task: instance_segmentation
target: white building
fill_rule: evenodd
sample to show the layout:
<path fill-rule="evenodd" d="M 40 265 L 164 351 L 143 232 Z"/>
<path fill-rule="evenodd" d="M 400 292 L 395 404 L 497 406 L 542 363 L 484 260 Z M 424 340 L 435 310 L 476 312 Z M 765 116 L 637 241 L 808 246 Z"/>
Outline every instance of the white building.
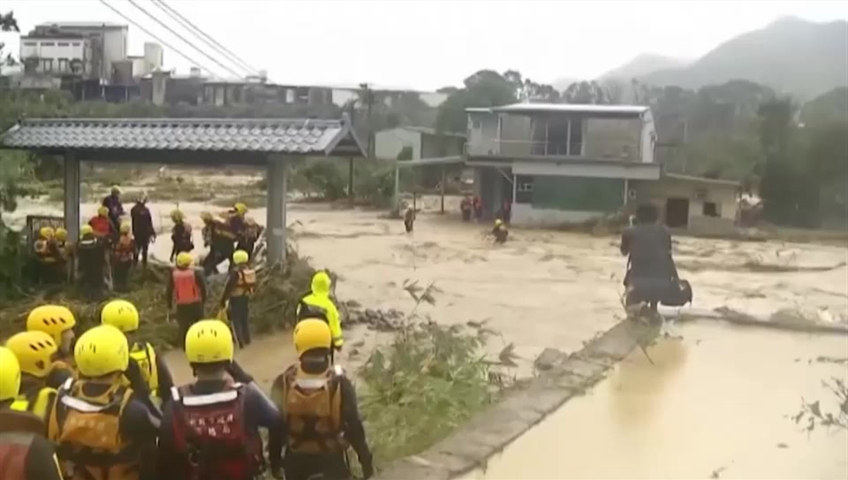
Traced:
<path fill-rule="evenodd" d="M 19 57 L 24 64 L 28 73 L 36 73 L 56 75 L 69 74 L 74 74 L 85 76 L 92 74 L 92 53 L 90 41 L 81 35 L 69 33 L 55 34 L 45 32 L 40 34 L 34 32 L 26 36 L 21 36 Z"/>
<path fill-rule="evenodd" d="M 104 22 L 46 22 L 36 26 L 32 32 L 21 39 L 22 51 L 21 58 L 27 58 L 23 54 L 24 42 L 31 38 L 40 44 L 27 46 L 38 48 L 38 54 L 43 58 L 53 60 L 53 65 L 58 65 L 60 59 L 68 59 L 63 56 L 51 56 L 54 54 L 63 55 L 68 52 L 49 49 L 50 45 L 44 46 L 41 42 L 50 43 L 49 37 L 59 38 L 63 36 L 67 38 L 75 37 L 87 39 L 90 52 L 90 70 L 87 70 L 87 76 L 110 80 L 113 72 L 113 63 L 127 59 L 128 28 L 126 25 Z"/>

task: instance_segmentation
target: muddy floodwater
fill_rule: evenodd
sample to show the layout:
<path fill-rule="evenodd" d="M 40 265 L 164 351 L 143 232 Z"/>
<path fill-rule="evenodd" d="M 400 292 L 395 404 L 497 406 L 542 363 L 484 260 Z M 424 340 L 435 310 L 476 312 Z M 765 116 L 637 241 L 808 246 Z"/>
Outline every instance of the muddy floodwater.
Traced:
<path fill-rule="evenodd" d="M 495 479 L 624 478 L 643 478 L 848 479 L 848 431 L 817 429 L 808 434 L 788 418 L 800 411 L 802 397 L 810 401 L 821 400 L 824 411 L 838 412 L 835 397 L 822 387 L 821 381 L 833 377 L 848 379 L 848 365 L 817 361 L 818 357 L 848 358 L 848 337 L 812 335 L 727 326 L 711 323 L 696 323 L 677 329 L 684 339 L 663 339 L 648 351 L 654 365 L 638 349 L 622 362 L 612 374 L 584 396 L 573 399 L 489 461 L 486 471 L 475 471 L 464 478 L 471 480 Z"/>

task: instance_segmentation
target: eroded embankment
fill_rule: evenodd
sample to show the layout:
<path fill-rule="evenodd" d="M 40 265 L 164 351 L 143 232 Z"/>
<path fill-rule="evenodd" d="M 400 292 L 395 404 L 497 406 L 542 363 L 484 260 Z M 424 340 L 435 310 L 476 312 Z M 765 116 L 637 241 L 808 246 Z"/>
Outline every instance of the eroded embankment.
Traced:
<path fill-rule="evenodd" d="M 476 415 L 456 432 L 424 452 L 395 462 L 381 472 L 378 478 L 387 480 L 410 479 L 448 479 L 484 466 L 489 458 L 502 450 L 510 443 L 573 397 L 581 394 L 601 380 L 610 369 L 639 345 L 643 345 L 655 336 L 656 330 L 632 321 L 623 321 L 605 333 L 588 343 L 583 349 L 570 355 L 561 354 L 558 358 L 551 358 L 549 370 L 519 388 L 508 392 L 501 401 Z"/>

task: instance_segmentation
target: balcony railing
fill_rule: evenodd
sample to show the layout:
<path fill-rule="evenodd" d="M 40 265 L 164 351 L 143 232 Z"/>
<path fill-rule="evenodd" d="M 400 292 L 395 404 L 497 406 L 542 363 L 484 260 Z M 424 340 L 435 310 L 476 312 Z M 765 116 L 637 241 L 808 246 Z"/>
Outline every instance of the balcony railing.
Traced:
<path fill-rule="evenodd" d="M 466 155 L 485 156 L 489 155 L 498 156 L 557 156 L 588 157 L 615 160 L 638 161 L 638 153 L 637 146 L 626 142 L 596 142 L 592 144 L 581 142 L 563 142 L 516 140 L 492 140 L 469 141 L 465 146 Z"/>

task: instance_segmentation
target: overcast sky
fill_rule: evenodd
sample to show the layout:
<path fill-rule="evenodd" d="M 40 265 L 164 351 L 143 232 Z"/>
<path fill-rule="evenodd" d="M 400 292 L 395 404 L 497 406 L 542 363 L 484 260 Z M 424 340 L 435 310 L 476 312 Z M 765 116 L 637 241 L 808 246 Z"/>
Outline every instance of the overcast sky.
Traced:
<path fill-rule="evenodd" d="M 163 0 L 258 70 L 266 68 L 272 81 L 291 84 L 350 85 L 366 81 L 375 85 L 433 90 L 443 86 L 461 84 L 462 79 L 480 68 L 515 69 L 538 82 L 551 82 L 559 78 L 594 78 L 641 53 L 654 53 L 693 60 L 736 34 L 763 27 L 779 17 L 791 15 L 817 21 L 848 18 L 847 0 L 768 1 L 714 0 L 619 1 L 399 0 L 318 0 L 296 1 L 266 0 Z M 0 11 L 13 10 L 23 33 L 38 23 L 64 21 L 101 21 L 129 23 L 97 0 L 1 0 Z M 192 49 L 125 0 L 104 0 L 165 41 L 165 66 L 186 74 L 190 65 L 206 66 L 220 77 L 235 77 Z M 149 0 L 135 0 L 137 4 L 216 57 L 209 47 L 193 38 Z M 140 55 L 144 41 L 156 41 L 130 23 L 129 55 Z M 3 34 L 7 49 L 18 55 L 17 35 Z M 191 60 L 183 59 L 172 47 L 188 55 Z"/>

